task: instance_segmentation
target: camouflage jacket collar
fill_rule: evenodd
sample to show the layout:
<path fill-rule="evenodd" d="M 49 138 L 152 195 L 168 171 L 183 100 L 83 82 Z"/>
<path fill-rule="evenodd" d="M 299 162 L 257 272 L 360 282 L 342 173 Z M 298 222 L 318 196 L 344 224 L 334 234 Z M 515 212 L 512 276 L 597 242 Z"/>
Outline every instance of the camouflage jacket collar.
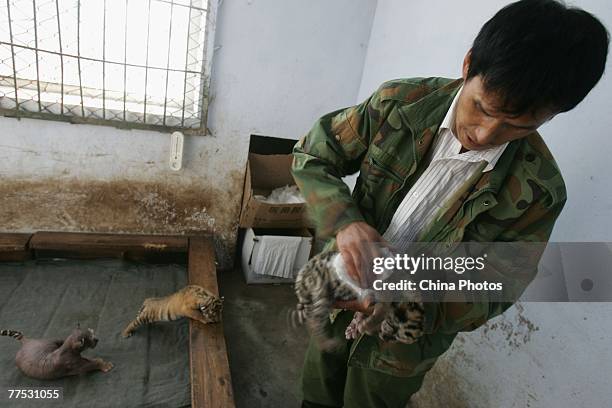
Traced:
<path fill-rule="evenodd" d="M 384 99 L 394 99 L 401 103 L 398 108 L 403 124 L 409 128 L 414 136 L 413 140 L 418 146 L 415 150 L 421 153 L 416 155 L 415 160 L 411 173 L 420 165 L 431 144 L 433 138 L 437 133 L 442 122 L 451 105 L 454 98 L 463 84 L 463 78 L 450 80 L 441 87 L 427 93 L 413 102 L 406 102 L 406 95 L 387 94 Z M 505 150 L 492 171 L 483 174 L 472 193 L 468 199 L 486 190 L 494 193 L 498 193 L 514 159 L 522 140 L 517 140 L 509 143 Z M 421 88 L 423 93 L 427 92 L 428 88 L 424 86 Z"/>

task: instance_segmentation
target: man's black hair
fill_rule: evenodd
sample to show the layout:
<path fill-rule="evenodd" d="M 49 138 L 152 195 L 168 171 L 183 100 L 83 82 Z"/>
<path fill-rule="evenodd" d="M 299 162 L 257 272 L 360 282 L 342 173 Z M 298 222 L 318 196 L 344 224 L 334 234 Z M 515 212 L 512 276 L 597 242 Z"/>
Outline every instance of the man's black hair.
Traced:
<path fill-rule="evenodd" d="M 523 0 L 511 4 L 503 8 L 482 27 L 472 46 L 467 79 L 480 75 L 486 91 L 491 92 L 501 98 L 502 106 L 496 107 L 506 113 L 521 114 L 542 109 L 551 109 L 555 112 L 564 112 L 572 109 L 584 98 L 600 79 L 605 68 L 610 35 L 600 21 L 588 12 L 577 8 L 569 8 L 555 0 Z"/>

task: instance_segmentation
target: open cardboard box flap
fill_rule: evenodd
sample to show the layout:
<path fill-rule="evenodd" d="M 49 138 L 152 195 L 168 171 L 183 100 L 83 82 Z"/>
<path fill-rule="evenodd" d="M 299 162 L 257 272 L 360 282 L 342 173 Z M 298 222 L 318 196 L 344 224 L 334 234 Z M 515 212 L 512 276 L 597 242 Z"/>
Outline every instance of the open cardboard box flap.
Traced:
<path fill-rule="evenodd" d="M 268 194 L 274 189 L 282 186 L 295 184 L 294 180 L 290 172 L 292 161 L 292 155 L 265 155 L 250 153 L 248 161 L 251 172 L 251 178 L 252 188 L 263 193 Z"/>
<path fill-rule="evenodd" d="M 296 141 L 253 135 L 251 139 L 251 149 L 257 152 L 250 152 L 246 170 L 246 177 L 244 187 L 243 200 L 239 225 L 243 228 L 294 228 L 311 227 L 312 225 L 308 218 L 305 204 L 276 204 L 266 203 L 258 200 L 253 196 L 258 195 L 267 196 L 276 188 L 295 184 L 291 172 L 291 165 L 293 158 L 290 150 Z M 266 154 L 266 147 L 270 153 Z M 284 150 L 287 154 L 280 154 Z"/>

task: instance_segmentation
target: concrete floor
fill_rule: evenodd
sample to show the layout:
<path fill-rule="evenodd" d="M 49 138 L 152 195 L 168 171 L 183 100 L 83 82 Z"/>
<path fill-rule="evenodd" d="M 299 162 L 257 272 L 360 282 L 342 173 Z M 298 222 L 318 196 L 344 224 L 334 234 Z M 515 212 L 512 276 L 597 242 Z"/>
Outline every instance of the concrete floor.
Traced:
<path fill-rule="evenodd" d="M 233 270 L 218 271 L 218 278 L 221 295 L 225 297 L 224 306 L 224 327 L 228 350 L 235 402 L 238 408 L 281 407 L 299 407 L 298 388 L 298 380 L 309 335 L 304 327 L 295 329 L 289 326 L 287 319 L 288 311 L 296 307 L 296 299 L 292 285 L 247 285 L 239 267 Z"/>

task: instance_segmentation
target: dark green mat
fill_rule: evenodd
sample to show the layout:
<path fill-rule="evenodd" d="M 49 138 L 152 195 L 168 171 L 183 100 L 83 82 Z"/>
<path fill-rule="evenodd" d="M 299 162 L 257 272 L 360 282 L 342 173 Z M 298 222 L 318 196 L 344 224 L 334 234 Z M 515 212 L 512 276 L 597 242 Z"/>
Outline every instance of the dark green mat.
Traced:
<path fill-rule="evenodd" d="M 52 261 L 31 261 L 20 264 L 0 264 L 0 328 L 22 331 L 27 338 L 65 338 L 77 324 L 94 329 L 99 342 L 96 348 L 82 353 L 87 357 L 100 357 L 116 365 L 109 373 L 94 372 L 83 376 L 50 381 L 33 380 L 22 375 L 14 363 L 14 357 L 20 346 L 19 342 L 9 337 L 0 336 L 0 406 L 15 407 L 153 407 L 182 407 L 190 405 L 189 356 L 188 322 L 184 320 L 177 322 L 161 323 L 141 328 L 130 339 L 123 339 L 120 333 L 127 323 L 133 319 L 146 297 L 166 295 L 186 285 L 187 280 L 186 267 L 178 265 L 152 265 L 131 263 L 118 260 L 97 260 L 91 261 L 56 260 Z M 54 403 L 49 400 L 16 401 L 8 399 L 8 389 L 21 387 L 63 387 L 64 400 Z"/>

